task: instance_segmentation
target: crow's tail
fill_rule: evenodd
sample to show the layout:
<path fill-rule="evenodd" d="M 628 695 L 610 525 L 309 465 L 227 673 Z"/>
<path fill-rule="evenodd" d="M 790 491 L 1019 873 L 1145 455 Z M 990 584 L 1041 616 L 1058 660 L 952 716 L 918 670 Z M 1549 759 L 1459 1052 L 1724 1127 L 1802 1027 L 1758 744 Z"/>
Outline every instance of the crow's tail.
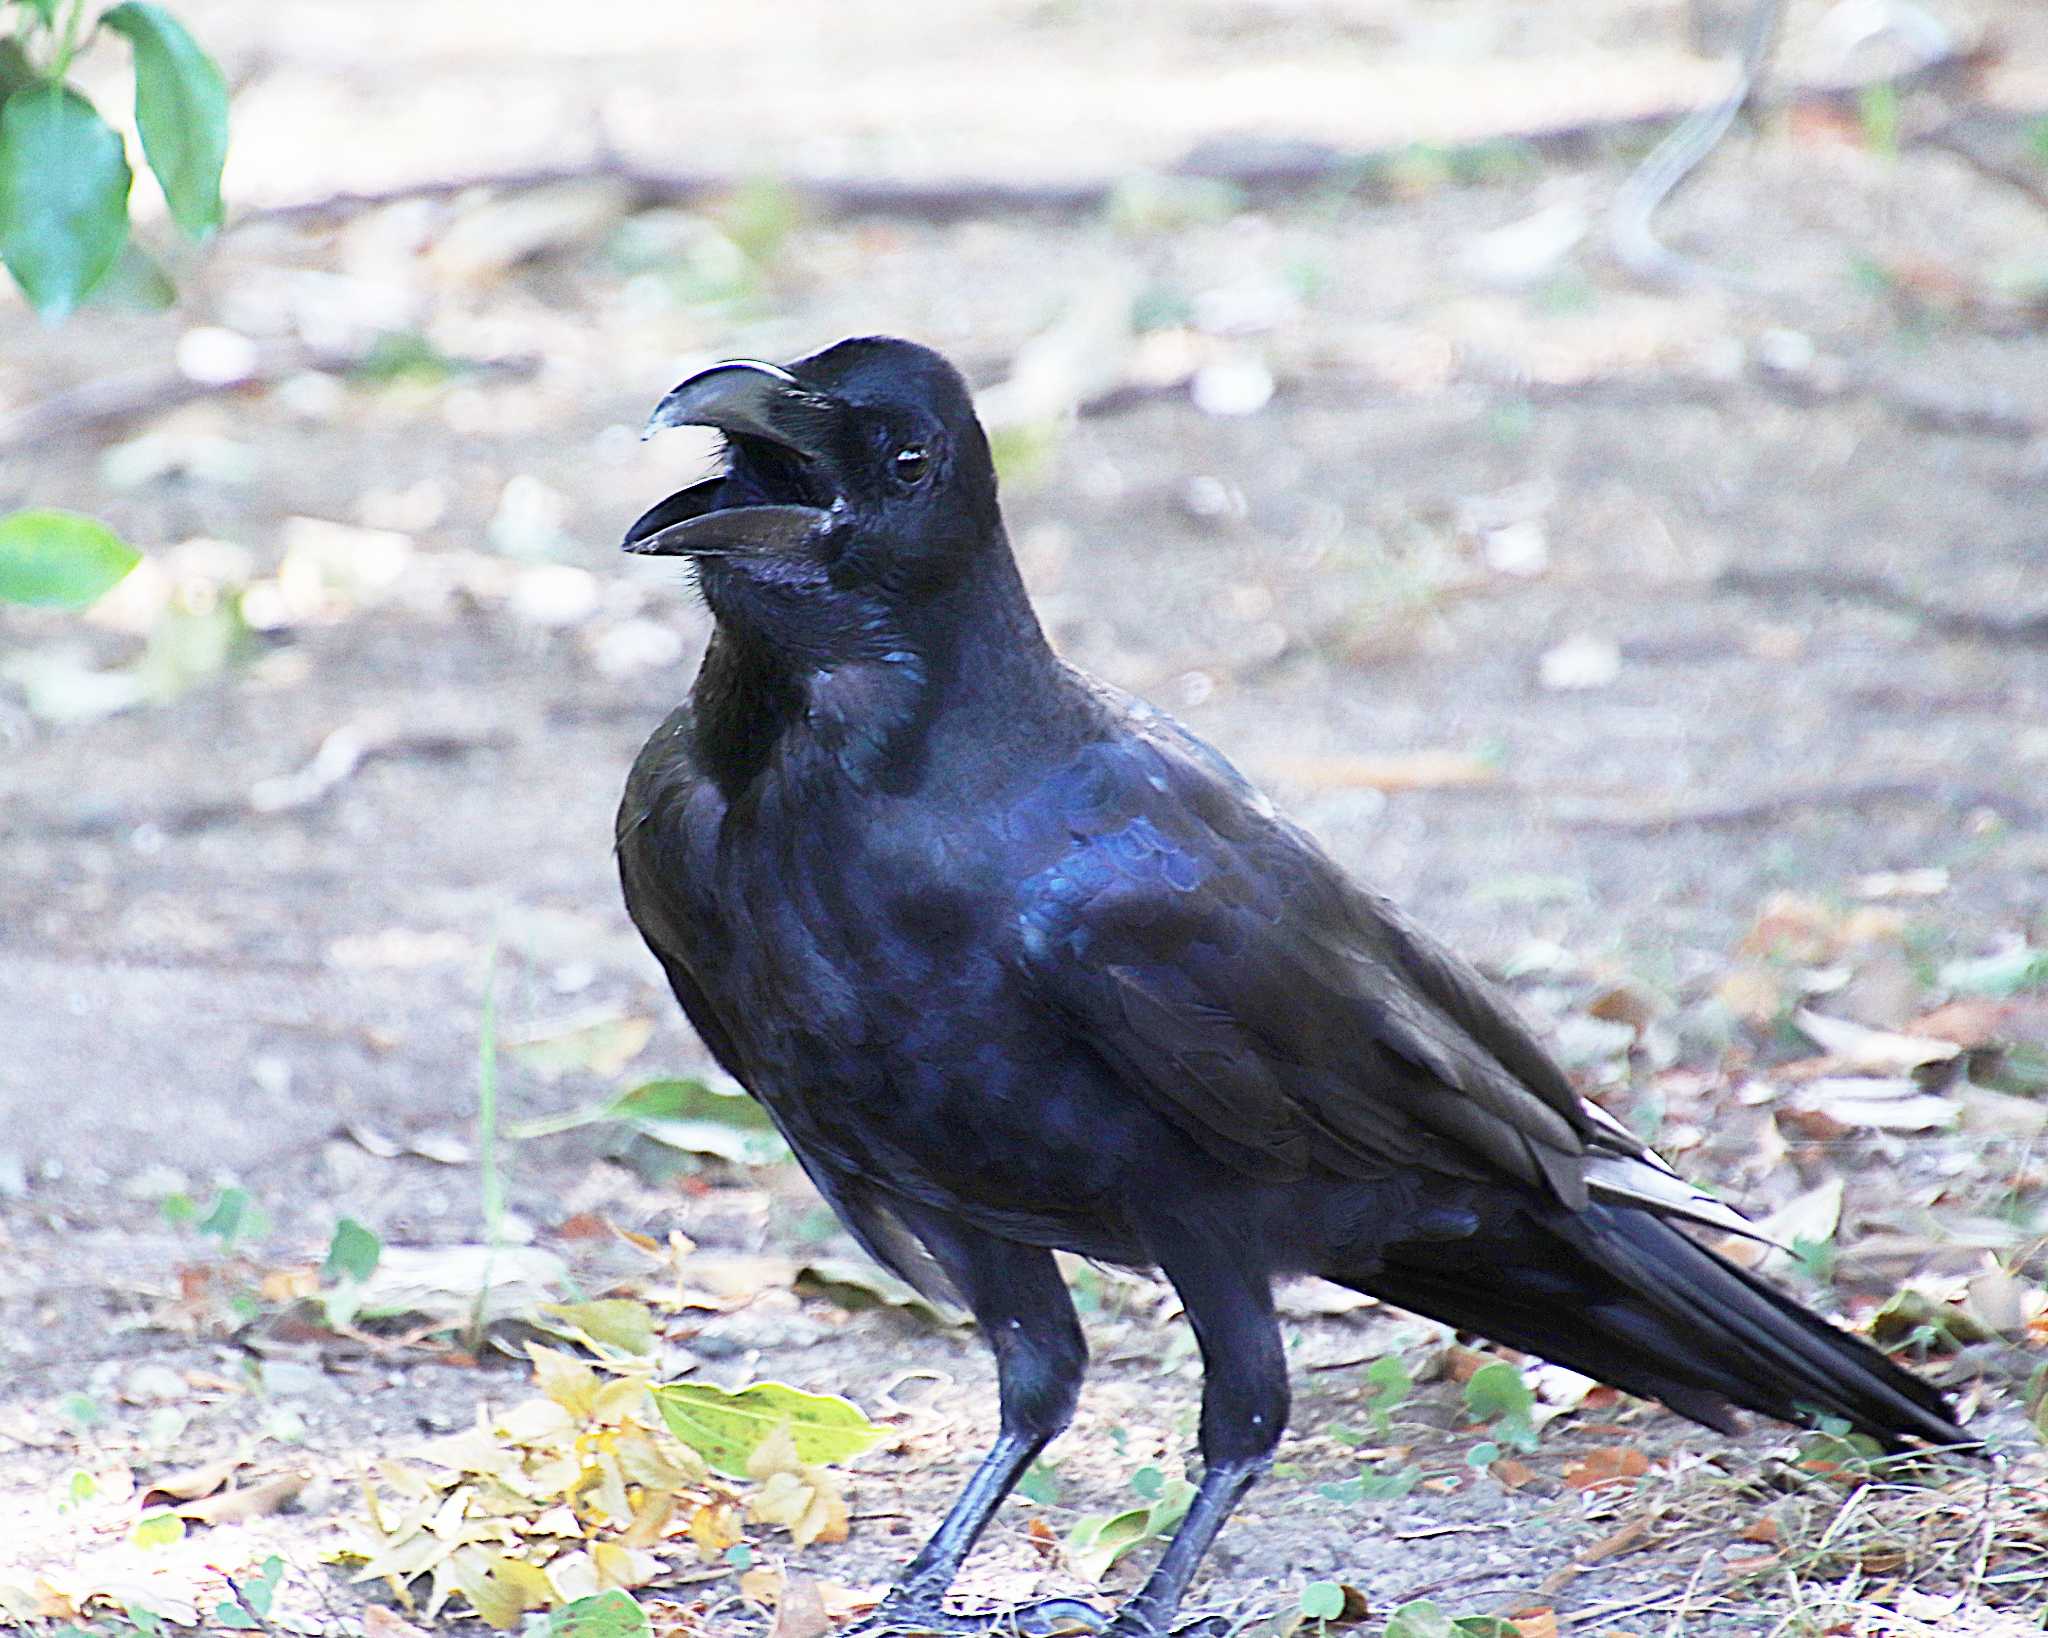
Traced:
<path fill-rule="evenodd" d="M 1878 1352 L 1644 1209 L 1596 1203 L 1583 1211 L 1523 1220 L 1527 1234 L 1393 1246 L 1370 1273 L 1330 1277 L 1389 1302 L 1539 1356 L 1665 1404 L 1697 1422 L 1732 1433 L 1735 1406 L 1794 1423 L 1834 1415 L 1893 1449 L 1910 1437 L 1945 1445 L 1970 1442 L 1943 1395 Z"/>

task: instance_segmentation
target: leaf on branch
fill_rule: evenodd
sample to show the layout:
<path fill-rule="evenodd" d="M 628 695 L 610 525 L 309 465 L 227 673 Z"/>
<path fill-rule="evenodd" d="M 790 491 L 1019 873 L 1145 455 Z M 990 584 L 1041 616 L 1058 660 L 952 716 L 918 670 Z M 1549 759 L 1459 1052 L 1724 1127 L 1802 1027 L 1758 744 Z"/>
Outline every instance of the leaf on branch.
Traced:
<path fill-rule="evenodd" d="M 220 69 L 170 13 L 143 0 L 128 0 L 105 13 L 101 23 L 128 38 L 133 49 L 136 78 L 136 117 L 146 158 L 161 185 L 174 220 L 191 238 L 204 239 L 220 226 L 223 216 L 220 184 L 228 140 L 228 88 Z"/>
<path fill-rule="evenodd" d="M 15 93 L 0 106 L 0 256 L 38 314 L 52 322 L 66 317 L 114 264 L 128 236 L 128 197 L 133 178 L 121 140 L 84 97 L 68 87 L 47 85 Z"/>
<path fill-rule="evenodd" d="M 99 521 L 77 514 L 54 510 L 22 510 L 0 518 L 0 601 L 36 606 L 78 608 L 89 605 L 119 582 L 139 562 L 139 555 Z"/>

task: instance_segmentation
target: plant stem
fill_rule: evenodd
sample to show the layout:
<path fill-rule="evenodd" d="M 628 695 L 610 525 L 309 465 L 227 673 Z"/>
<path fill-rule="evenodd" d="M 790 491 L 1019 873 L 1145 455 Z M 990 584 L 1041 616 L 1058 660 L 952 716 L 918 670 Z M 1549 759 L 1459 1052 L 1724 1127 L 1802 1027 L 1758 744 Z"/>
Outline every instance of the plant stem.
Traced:
<path fill-rule="evenodd" d="M 58 44 L 49 75 L 52 82 L 61 84 L 78 49 L 85 41 L 79 36 L 86 0 L 72 0 L 57 33 Z"/>
<path fill-rule="evenodd" d="M 495 940 L 487 953 L 479 1041 L 478 1088 L 479 1096 L 478 1135 L 481 1199 L 487 1249 L 484 1273 L 471 1319 L 472 1347 L 480 1347 L 487 1322 L 487 1307 L 494 1258 L 502 1238 L 504 1206 L 502 1177 L 499 1164 L 498 1098 L 495 989 L 496 947 Z"/>

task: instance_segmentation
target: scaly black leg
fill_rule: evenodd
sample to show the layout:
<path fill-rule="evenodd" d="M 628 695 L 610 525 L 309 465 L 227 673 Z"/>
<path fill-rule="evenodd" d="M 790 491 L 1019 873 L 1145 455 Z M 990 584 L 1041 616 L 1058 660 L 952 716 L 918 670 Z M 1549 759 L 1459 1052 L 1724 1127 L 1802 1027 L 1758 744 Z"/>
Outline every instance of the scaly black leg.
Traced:
<path fill-rule="evenodd" d="M 1063 1599 L 979 1616 L 947 1612 L 943 1601 L 962 1563 L 998 1507 L 1036 1456 L 1071 1420 L 1087 1361 L 1086 1346 L 1067 1291 L 1050 1252 L 997 1238 L 940 1213 L 901 1207 L 903 1220 L 929 1248 L 959 1289 L 996 1354 L 1001 1396 L 1001 1433 L 946 1517 L 874 1614 L 853 1630 L 863 1638 L 918 1634 L 1098 1632 L 1107 1623 L 1101 1613 L 1079 1600 Z"/>
<path fill-rule="evenodd" d="M 1227 1232 L 1209 1235 L 1176 1228 L 1158 1231 L 1155 1253 L 1181 1298 L 1204 1357 L 1204 1383 L 1200 1433 L 1204 1473 L 1190 1508 L 1145 1584 L 1122 1605 L 1108 1630 L 1108 1638 L 1164 1638 L 1170 1633 L 1210 1635 L 1230 1629 L 1223 1617 L 1205 1617 L 1177 1627 L 1174 1619 L 1196 1569 L 1231 1511 L 1268 1467 L 1289 1415 L 1290 1395 L 1284 1350 L 1272 1307 L 1269 1276 L 1247 1256 L 1241 1243 Z"/>

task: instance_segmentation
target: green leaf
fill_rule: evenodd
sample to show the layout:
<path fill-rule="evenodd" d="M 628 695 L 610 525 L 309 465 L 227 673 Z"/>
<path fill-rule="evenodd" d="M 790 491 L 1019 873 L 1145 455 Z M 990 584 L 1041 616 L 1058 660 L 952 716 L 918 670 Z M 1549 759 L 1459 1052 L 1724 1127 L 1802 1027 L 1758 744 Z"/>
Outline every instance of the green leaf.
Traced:
<path fill-rule="evenodd" d="M 1385 1629 L 1384 1638 L 1456 1638 L 1457 1630 L 1449 1618 L 1434 1602 L 1425 1599 L 1408 1602 L 1392 1612 Z"/>
<path fill-rule="evenodd" d="M 1381 1436 L 1386 1437 L 1391 1430 L 1391 1415 L 1408 1399 L 1413 1387 L 1412 1378 L 1403 1361 L 1398 1355 L 1389 1354 L 1372 1362 L 1366 1373 L 1372 1392 L 1368 1402 L 1368 1409 Z"/>
<path fill-rule="evenodd" d="M 139 560 L 139 555 L 103 524 L 79 514 L 53 510 L 23 510 L 0 518 L 0 602 L 71 608 L 88 606 L 123 578 Z"/>
<path fill-rule="evenodd" d="M 133 1546 L 143 1549 L 151 1549 L 171 1545 L 182 1539 L 185 1533 L 184 1521 L 175 1513 L 167 1509 L 159 1509 L 143 1515 L 131 1529 L 130 1539 Z"/>
<path fill-rule="evenodd" d="M 1029 1467 L 1019 1480 L 1015 1488 L 1015 1494 L 1040 1505 L 1049 1506 L 1058 1504 L 1061 1488 L 1056 1470 L 1041 1460 Z"/>
<path fill-rule="evenodd" d="M 676 1438 L 700 1452 L 714 1469 L 730 1477 L 747 1477 L 747 1458 L 770 1435 L 786 1425 L 801 1461 L 812 1465 L 843 1461 L 870 1448 L 883 1434 L 858 1407 L 838 1396 L 811 1394 L 778 1382 L 761 1382 L 732 1393 L 704 1382 L 660 1384 L 651 1390 L 665 1422 Z"/>
<path fill-rule="evenodd" d="M 216 1624 L 233 1629 L 256 1630 L 259 1624 L 257 1620 L 237 1604 L 224 1601 L 217 1606 L 215 1616 Z"/>
<path fill-rule="evenodd" d="M 644 1610 L 629 1592 L 615 1589 L 572 1601 L 550 1614 L 543 1629 L 545 1638 L 646 1638 L 650 1631 L 650 1623 Z"/>
<path fill-rule="evenodd" d="M 541 1137 L 599 1122 L 618 1121 L 669 1147 L 746 1164 L 771 1163 L 786 1156 L 786 1148 L 765 1109 L 742 1091 L 729 1091 L 695 1078 L 675 1078 L 646 1082 L 604 1103 L 512 1125 L 508 1133 L 519 1140 Z"/>
<path fill-rule="evenodd" d="M 1509 1619 L 1493 1615 L 1478 1615 L 1458 1618 L 1454 1623 L 1454 1630 L 1462 1638 L 1521 1638 L 1520 1629 Z"/>
<path fill-rule="evenodd" d="M 199 1234 L 213 1236 L 222 1246 L 231 1245 L 243 1237 L 258 1235 L 267 1227 L 262 1209 L 250 1196 L 249 1190 L 221 1190 L 213 1202 L 213 1209 L 199 1220 Z"/>
<path fill-rule="evenodd" d="M 0 39 L 0 102 L 4 102 L 11 94 L 38 84 L 40 80 L 18 40 L 10 36 Z"/>
<path fill-rule="evenodd" d="M 1309 1583 L 1301 1592 L 1299 1602 L 1300 1613 L 1307 1619 L 1326 1621 L 1338 1619 L 1343 1613 L 1345 1600 L 1342 1586 L 1338 1582 L 1323 1580 Z"/>
<path fill-rule="evenodd" d="M 2039 949 L 2022 942 L 1990 956 L 1944 963 L 1938 976 L 1943 986 L 1955 992 L 2000 998 L 2048 985 L 2048 949 Z"/>
<path fill-rule="evenodd" d="M 86 298 L 89 305 L 123 311 L 152 313 L 165 311 L 176 302 L 176 287 L 165 268 L 131 237 L 110 269 L 89 291 Z"/>
<path fill-rule="evenodd" d="M 1495 1424 L 1495 1431 L 1520 1449 L 1533 1451 L 1538 1441 L 1532 1418 L 1535 1396 L 1517 1368 L 1502 1360 L 1481 1366 L 1465 1384 L 1464 1405 L 1476 1419 Z"/>
<path fill-rule="evenodd" d="M 48 85 L 12 94 L 0 108 L 0 256 L 37 312 L 49 321 L 64 318 L 113 264 L 128 234 L 128 199 L 132 178 L 120 137 L 99 117 L 90 102 L 68 87 Z"/>
<path fill-rule="evenodd" d="M 136 118 L 146 156 L 161 185 L 174 220 L 192 238 L 204 238 L 220 226 L 223 216 L 220 183 L 228 141 L 228 88 L 219 68 L 175 18 L 157 5 L 129 0 L 105 13 L 101 23 L 128 38 L 133 49 L 136 78 Z"/>
<path fill-rule="evenodd" d="M 1421 1469 L 1411 1464 L 1392 1471 L 1368 1472 L 1358 1474 L 1349 1480 L 1318 1486 L 1318 1492 L 1328 1499 L 1345 1502 L 1394 1500 L 1403 1498 L 1413 1490 L 1422 1477 Z"/>
<path fill-rule="evenodd" d="M 540 1305 L 540 1313 L 557 1321 L 578 1337 L 631 1356 L 651 1356 L 656 1350 L 657 1333 L 652 1312 L 645 1303 L 629 1298 L 611 1298 L 572 1303 L 549 1303 Z"/>
<path fill-rule="evenodd" d="M 36 13 L 45 27 L 54 27 L 56 10 L 58 0 L 20 0 L 28 9 Z"/>
<path fill-rule="evenodd" d="M 344 1218 L 337 1222 L 322 1270 L 322 1277 L 329 1282 L 344 1279 L 359 1282 L 367 1280 L 376 1269 L 382 1250 L 380 1237 L 352 1218 Z"/>
<path fill-rule="evenodd" d="M 1151 1537 L 1152 1508 L 1147 1507 L 1126 1510 L 1115 1514 L 1091 1515 L 1080 1519 L 1070 1530 L 1063 1544 L 1068 1563 L 1075 1573 L 1090 1581 L 1098 1582 L 1121 1556 Z"/>

